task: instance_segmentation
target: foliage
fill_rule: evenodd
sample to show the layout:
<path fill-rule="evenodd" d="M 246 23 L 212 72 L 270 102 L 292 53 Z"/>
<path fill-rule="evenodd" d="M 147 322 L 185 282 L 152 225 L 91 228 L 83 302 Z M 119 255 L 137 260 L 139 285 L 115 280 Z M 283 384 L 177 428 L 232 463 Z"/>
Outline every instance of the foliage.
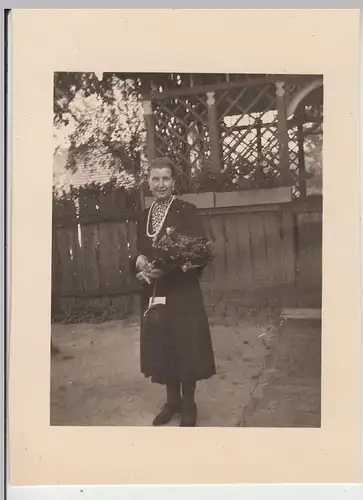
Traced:
<path fill-rule="evenodd" d="M 307 184 L 307 188 L 312 195 L 314 193 L 321 194 L 322 190 L 322 174 L 323 152 L 323 138 L 322 134 L 316 134 L 314 135 L 310 135 L 305 138 L 305 165 L 306 171 L 308 175 Z"/>
<path fill-rule="evenodd" d="M 206 192 L 210 191 L 221 192 L 275 187 L 281 183 L 281 180 L 276 159 L 269 151 L 265 151 L 260 166 L 256 161 L 252 161 L 242 157 L 238 160 L 225 162 L 223 170 L 219 173 L 211 173 L 210 166 L 206 165 L 195 171 L 194 175 L 187 182 L 182 178 L 180 183 L 177 186 L 180 192 Z"/>
<path fill-rule="evenodd" d="M 65 202 L 72 200 L 78 200 L 96 196 L 99 198 L 106 195 L 118 193 L 123 193 L 125 197 L 129 197 L 133 198 L 138 195 L 137 185 L 134 183 L 126 188 L 119 180 L 117 177 L 112 177 L 107 183 L 98 183 L 94 182 L 78 186 L 70 185 L 68 190 L 58 190 L 53 185 L 53 199 L 57 201 L 58 203 Z"/>
<path fill-rule="evenodd" d="M 142 105 L 139 94 L 138 83 L 134 80 L 120 78 L 114 75 L 109 75 L 105 81 L 100 82 L 94 74 L 88 73 L 57 73 L 55 79 L 55 98 L 54 111 L 55 149 L 67 148 L 66 168 L 75 173 L 79 170 L 93 172 L 97 171 L 103 174 L 107 173 L 109 179 L 116 177 L 126 179 L 124 173 L 128 174 L 128 181 L 124 184 L 126 188 L 131 187 L 140 176 L 146 164 L 145 143 L 145 134 Z"/>
<path fill-rule="evenodd" d="M 69 119 L 69 105 L 77 96 L 78 92 L 82 91 L 87 96 L 101 91 L 101 87 L 100 82 L 95 73 L 60 72 L 56 72 L 54 76 L 54 125 L 58 126 L 62 124 L 68 125 Z"/>

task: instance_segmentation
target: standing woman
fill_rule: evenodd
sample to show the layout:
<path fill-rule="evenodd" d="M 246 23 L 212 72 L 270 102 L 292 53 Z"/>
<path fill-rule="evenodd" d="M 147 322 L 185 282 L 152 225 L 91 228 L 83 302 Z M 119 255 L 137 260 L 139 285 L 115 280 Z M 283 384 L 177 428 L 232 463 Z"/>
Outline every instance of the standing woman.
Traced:
<path fill-rule="evenodd" d="M 201 220 L 194 205 L 176 198 L 173 194 L 176 174 L 174 164 L 167 158 L 157 158 L 152 161 L 149 167 L 148 179 L 149 187 L 154 199 L 150 209 L 144 211 L 143 218 L 138 230 L 137 253 L 132 262 L 135 274 L 141 271 L 150 283 L 143 281 L 141 297 L 141 310 L 143 315 L 156 288 L 156 295 L 166 297 L 166 307 L 168 319 L 166 336 L 168 340 L 167 363 L 160 365 L 155 357 L 155 349 L 150 348 L 150 344 L 142 316 L 140 338 L 141 372 L 152 381 L 166 386 L 166 403 L 153 421 L 153 425 L 163 425 L 169 422 L 175 414 L 181 413 L 181 426 L 194 427 L 197 421 L 197 406 L 195 402 L 196 381 L 210 378 L 216 373 L 214 357 L 207 315 L 204 306 L 199 280 L 200 269 L 192 268 L 186 271 L 179 268 L 168 271 L 162 271 L 149 266 L 153 259 L 153 239 L 164 235 L 168 227 L 172 227 L 179 233 L 191 236 L 204 236 Z"/>

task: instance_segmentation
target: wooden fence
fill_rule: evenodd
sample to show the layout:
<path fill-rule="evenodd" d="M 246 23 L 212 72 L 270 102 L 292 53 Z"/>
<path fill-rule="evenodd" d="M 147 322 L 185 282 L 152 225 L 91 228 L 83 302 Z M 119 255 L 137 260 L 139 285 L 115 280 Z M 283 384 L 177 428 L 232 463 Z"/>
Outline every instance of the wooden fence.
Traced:
<path fill-rule="evenodd" d="M 207 308 L 210 312 L 223 313 L 231 304 L 237 308 L 256 303 L 275 303 L 288 307 L 321 307 L 322 259 L 322 198 L 309 197 L 304 200 L 287 203 L 221 208 L 208 208 L 200 210 L 207 235 L 213 240 L 215 249 L 215 261 L 206 268 L 202 281 L 202 287 Z M 113 196 L 108 197 L 81 204 L 76 215 L 76 207 L 58 208 L 54 212 L 53 228 L 52 305 L 54 320 L 75 310 L 98 310 L 98 316 L 113 314 L 117 317 L 137 312 L 139 308 L 138 300 L 139 284 L 131 274 L 129 257 L 135 249 L 138 211 L 119 205 Z"/>
<path fill-rule="evenodd" d="M 138 307 L 138 298 L 139 284 L 130 271 L 129 257 L 135 250 L 136 244 L 137 221 L 139 214 L 139 209 L 134 197 L 127 197 L 120 189 L 107 194 L 96 194 L 62 202 L 56 201 L 53 206 L 52 283 L 52 313 L 53 319 L 76 312 L 80 313 L 89 310 L 99 315 L 113 313 L 118 316 L 131 313 Z"/>
<path fill-rule="evenodd" d="M 207 269 L 202 279 L 202 286 L 207 306 L 213 312 L 225 313 L 234 306 L 243 308 L 247 305 L 266 304 L 276 303 L 281 307 L 321 307 L 322 279 L 322 199 L 318 198 L 282 204 L 224 209 L 205 210 L 203 214 L 204 225 L 207 233 L 215 245 L 216 259 Z"/>

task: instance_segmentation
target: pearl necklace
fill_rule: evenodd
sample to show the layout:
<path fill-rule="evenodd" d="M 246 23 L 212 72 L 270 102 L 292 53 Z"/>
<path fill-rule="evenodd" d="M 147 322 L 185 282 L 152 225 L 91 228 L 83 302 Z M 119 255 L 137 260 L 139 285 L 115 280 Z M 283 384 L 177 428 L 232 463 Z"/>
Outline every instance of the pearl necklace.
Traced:
<path fill-rule="evenodd" d="M 157 237 L 161 230 L 164 224 L 170 208 L 175 198 L 175 196 L 173 195 L 167 205 L 165 211 L 164 215 L 159 225 L 155 231 L 154 232 L 150 232 L 149 230 L 151 214 L 152 214 L 156 201 L 153 202 L 149 210 L 147 220 L 146 229 L 146 233 L 148 237 L 154 239 Z"/>

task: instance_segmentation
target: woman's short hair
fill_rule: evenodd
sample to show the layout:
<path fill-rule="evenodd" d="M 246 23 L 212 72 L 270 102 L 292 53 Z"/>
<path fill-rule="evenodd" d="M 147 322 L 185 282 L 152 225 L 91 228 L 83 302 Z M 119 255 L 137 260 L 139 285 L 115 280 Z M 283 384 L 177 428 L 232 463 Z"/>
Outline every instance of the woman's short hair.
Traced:
<path fill-rule="evenodd" d="M 148 173 L 150 175 L 151 170 L 155 168 L 169 168 L 171 172 L 172 178 L 175 179 L 177 174 L 177 169 L 173 161 L 166 157 L 159 157 L 152 159 L 149 164 Z"/>

